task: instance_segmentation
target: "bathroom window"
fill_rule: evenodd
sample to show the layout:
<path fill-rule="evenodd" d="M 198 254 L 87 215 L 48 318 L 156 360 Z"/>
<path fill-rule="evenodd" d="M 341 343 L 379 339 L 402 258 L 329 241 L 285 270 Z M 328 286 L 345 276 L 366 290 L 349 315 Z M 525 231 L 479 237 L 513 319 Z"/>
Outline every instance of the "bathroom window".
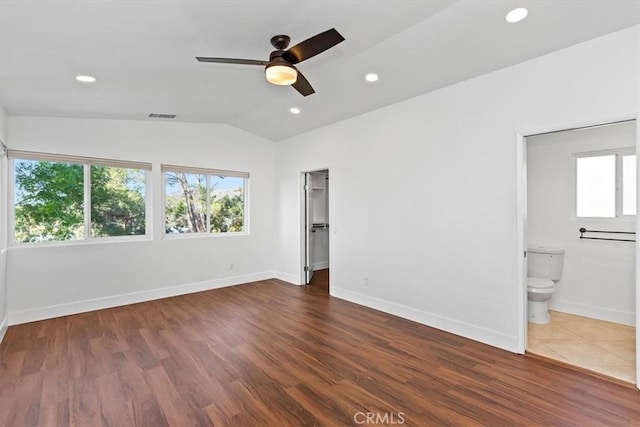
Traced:
<path fill-rule="evenodd" d="M 576 218 L 620 218 L 636 216 L 636 156 L 633 148 L 594 153 L 582 153 L 576 155 L 576 205 Z"/>

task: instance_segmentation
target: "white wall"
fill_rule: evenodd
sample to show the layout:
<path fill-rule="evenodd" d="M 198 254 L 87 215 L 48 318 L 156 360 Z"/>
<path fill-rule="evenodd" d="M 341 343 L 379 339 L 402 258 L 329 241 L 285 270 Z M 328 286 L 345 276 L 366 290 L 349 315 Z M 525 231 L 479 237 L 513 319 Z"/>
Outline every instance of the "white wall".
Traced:
<path fill-rule="evenodd" d="M 8 125 L 8 116 L 6 112 L 6 111 L 2 105 L 0 105 L 0 141 L 3 141 L 6 146 L 7 141 Z"/>
<path fill-rule="evenodd" d="M 8 261 L 8 295 L 10 324 L 75 312 L 273 277 L 275 229 L 275 148 L 273 142 L 225 125 L 186 123 L 22 117 L 9 116 L 10 148 L 22 150 L 149 162 L 153 164 L 153 196 L 162 195 L 160 163 L 244 171 L 250 172 L 250 236 L 222 236 L 163 238 L 163 219 L 159 217 L 163 197 L 154 197 L 153 202 L 155 239 L 149 241 L 41 246 L 22 245 L 10 247 Z"/>
<path fill-rule="evenodd" d="M 635 121 L 609 126 L 530 137 L 527 141 L 528 240 L 529 246 L 551 246 L 563 248 L 565 252 L 562 277 L 550 305 L 554 310 L 626 324 L 635 326 L 635 245 L 627 242 L 580 240 L 578 230 L 582 227 L 593 230 L 635 231 L 636 220 L 609 220 L 577 219 L 573 218 L 575 175 L 575 158 L 572 154 L 618 148 L 635 147 Z M 630 235 L 621 238 L 634 238 Z"/>
<path fill-rule="evenodd" d="M 279 253 L 277 268 L 279 277 L 300 283 L 300 171 L 329 167 L 331 174 L 331 294 L 513 351 L 518 351 L 518 307 L 522 305 L 523 279 L 517 274 L 521 255 L 518 243 L 517 133 L 530 134 L 543 129 L 560 128 L 638 114 L 638 26 L 461 83 L 283 141 L 277 145 L 277 181 L 279 209 Z"/>
<path fill-rule="evenodd" d="M 6 228 L 7 220 L 5 214 L 0 214 L 0 343 L 6 332 L 8 325 L 7 288 L 7 270 L 6 265 L 7 253 Z M 0 155 L 0 212 L 6 212 L 6 192 L 7 162 L 6 157 Z M 8 143 L 8 116 L 2 105 L 0 105 L 0 141 L 6 146 Z"/>

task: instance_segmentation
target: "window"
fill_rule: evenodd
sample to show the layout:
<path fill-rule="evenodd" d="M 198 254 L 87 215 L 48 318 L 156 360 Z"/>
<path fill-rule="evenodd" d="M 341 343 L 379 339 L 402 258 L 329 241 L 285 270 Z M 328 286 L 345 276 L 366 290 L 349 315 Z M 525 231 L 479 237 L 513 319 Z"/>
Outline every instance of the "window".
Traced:
<path fill-rule="evenodd" d="M 576 218 L 615 218 L 636 215 L 636 156 L 633 149 L 621 149 L 595 153 L 584 153 L 576 155 Z"/>
<path fill-rule="evenodd" d="M 146 211 L 145 194 L 146 172 L 142 169 L 127 168 L 98 165 L 90 165 L 91 221 L 91 237 L 99 237 L 133 235 L 146 235 Z"/>
<path fill-rule="evenodd" d="M 209 234 L 230 233 L 242 233 L 247 231 L 246 218 L 246 184 L 249 177 L 249 173 L 206 169 L 188 168 L 179 166 L 161 165 L 165 184 L 165 234 L 182 234 L 205 233 Z"/>
<path fill-rule="evenodd" d="M 138 236 L 147 234 L 147 217 L 146 188 L 147 174 L 151 168 L 150 164 L 63 156 L 14 151 L 9 150 L 12 163 L 13 183 L 13 203 L 14 243 L 81 240 L 120 236 Z"/>

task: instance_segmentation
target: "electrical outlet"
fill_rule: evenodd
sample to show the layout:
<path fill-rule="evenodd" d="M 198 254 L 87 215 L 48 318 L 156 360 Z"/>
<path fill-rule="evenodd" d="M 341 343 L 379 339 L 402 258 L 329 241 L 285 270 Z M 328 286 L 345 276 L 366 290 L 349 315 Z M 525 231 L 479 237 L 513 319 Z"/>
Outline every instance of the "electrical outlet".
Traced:
<path fill-rule="evenodd" d="M 368 278 L 366 277 L 365 276 L 363 283 L 365 287 L 369 286 Z"/>
<path fill-rule="evenodd" d="M 233 270 L 234 268 L 234 264 L 233 262 L 229 264 L 229 270 Z"/>

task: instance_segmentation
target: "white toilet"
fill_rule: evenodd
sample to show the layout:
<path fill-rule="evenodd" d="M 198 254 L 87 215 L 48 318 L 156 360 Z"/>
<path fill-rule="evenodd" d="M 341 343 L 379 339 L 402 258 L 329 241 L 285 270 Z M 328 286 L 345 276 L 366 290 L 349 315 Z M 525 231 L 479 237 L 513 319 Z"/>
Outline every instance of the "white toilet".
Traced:
<path fill-rule="evenodd" d="M 561 277 L 563 264 L 564 252 L 562 249 L 542 247 L 528 248 L 527 261 L 528 275 L 527 282 L 528 304 L 528 321 L 533 323 L 542 324 L 549 323 L 550 319 L 548 311 L 548 302 L 556 290 L 556 283 Z"/>

